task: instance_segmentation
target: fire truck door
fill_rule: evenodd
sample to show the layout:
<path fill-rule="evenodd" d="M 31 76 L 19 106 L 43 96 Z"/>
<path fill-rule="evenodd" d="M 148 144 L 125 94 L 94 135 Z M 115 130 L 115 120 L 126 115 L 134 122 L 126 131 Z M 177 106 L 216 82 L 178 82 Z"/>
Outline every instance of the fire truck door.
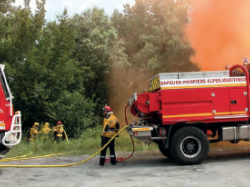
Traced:
<path fill-rule="evenodd" d="M 6 112 L 6 101 L 7 103 L 6 98 L 7 90 L 3 89 L 5 88 L 4 80 L 0 69 L 0 98 L 1 96 L 0 101 L 0 131 L 3 130 L 5 130 L 9 128 L 5 125 L 7 124 L 5 120 Z"/>
<path fill-rule="evenodd" d="M 214 115 L 218 116 L 221 115 L 230 115 L 230 103 L 229 90 L 227 89 L 214 89 L 212 95 L 213 93 L 214 101 L 213 99 L 214 107 L 214 112 L 213 110 Z"/>
<path fill-rule="evenodd" d="M 247 99 L 246 89 L 242 88 L 240 89 L 231 89 L 230 92 L 230 103 L 231 111 L 231 115 L 240 114 L 246 114 L 247 108 L 248 108 Z"/>
<path fill-rule="evenodd" d="M 10 93 L 9 86 L 8 88 L 7 82 L 3 71 L 1 68 L 0 73 L 0 82 L 1 86 L 0 90 L 1 94 L 0 92 L 1 97 L 0 102 L 0 124 L 5 126 L 5 130 L 9 130 L 10 128 L 11 123 L 12 119 L 13 112 L 12 103 L 11 101 L 12 97 Z"/>

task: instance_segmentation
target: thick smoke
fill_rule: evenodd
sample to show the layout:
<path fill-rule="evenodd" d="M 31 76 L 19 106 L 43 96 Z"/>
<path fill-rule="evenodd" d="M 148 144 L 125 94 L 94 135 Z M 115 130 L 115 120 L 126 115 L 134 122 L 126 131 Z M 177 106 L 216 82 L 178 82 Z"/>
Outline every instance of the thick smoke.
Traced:
<path fill-rule="evenodd" d="M 143 70 L 138 70 L 119 68 L 113 68 L 110 70 L 109 79 L 109 94 L 110 96 L 108 105 L 109 104 L 112 108 L 113 110 L 115 115 L 119 118 L 121 126 L 125 126 L 126 125 L 125 120 L 125 115 L 124 117 L 125 112 L 124 110 L 128 100 L 132 95 L 133 93 L 137 92 L 138 94 L 142 93 L 143 90 L 148 89 L 148 87 L 147 80 L 153 76 L 155 72 L 149 72 L 142 69 Z M 131 115 L 129 108 L 131 107 L 128 107 L 127 112 L 128 121 L 131 123 L 134 117 L 135 119 L 137 118 Z"/>
<path fill-rule="evenodd" d="M 195 52 L 195 55 L 191 57 L 191 61 L 198 64 L 202 70 L 218 70 L 223 69 L 225 65 L 242 64 L 242 59 L 245 57 L 250 57 L 250 0 L 191 0 L 190 4 L 192 5 L 193 9 L 191 16 L 192 21 L 188 26 L 186 32 L 191 45 Z"/>

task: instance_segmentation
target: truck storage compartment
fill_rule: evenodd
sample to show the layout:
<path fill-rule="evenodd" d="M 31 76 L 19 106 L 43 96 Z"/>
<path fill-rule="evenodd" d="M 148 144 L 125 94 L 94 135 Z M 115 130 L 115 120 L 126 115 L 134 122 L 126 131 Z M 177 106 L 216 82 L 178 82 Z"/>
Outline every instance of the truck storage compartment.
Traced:
<path fill-rule="evenodd" d="M 200 121 L 205 120 L 205 118 L 213 117 L 213 98 L 211 95 L 211 88 L 206 88 L 204 89 L 194 89 L 172 90 L 167 90 L 161 91 L 161 95 L 162 111 L 163 124 L 171 123 L 173 120 L 178 121 L 200 120 Z"/>
<path fill-rule="evenodd" d="M 128 133 L 141 141 L 148 144 L 152 143 L 151 139 L 150 141 L 152 135 L 153 127 L 144 125 L 142 126 L 134 126 L 129 129 L 128 128 Z"/>

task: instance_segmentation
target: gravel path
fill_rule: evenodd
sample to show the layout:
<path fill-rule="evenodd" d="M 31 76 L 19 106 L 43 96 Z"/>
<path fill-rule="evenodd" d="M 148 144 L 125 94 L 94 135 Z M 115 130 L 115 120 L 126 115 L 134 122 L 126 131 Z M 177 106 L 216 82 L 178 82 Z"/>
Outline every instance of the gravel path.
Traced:
<path fill-rule="evenodd" d="M 0 168 L 0 187 L 14 187 L 18 186 L 23 187 L 96 187 L 106 186 L 111 187 L 172 187 L 194 187 L 198 186 L 215 187 L 246 187 L 250 186 L 250 143 L 240 143 L 236 145 L 226 144 L 220 144 L 215 148 L 210 149 L 209 157 L 201 165 L 185 166 L 178 166 L 170 159 L 164 158 L 158 151 L 152 152 L 143 152 L 137 153 L 130 159 L 122 163 L 118 163 L 115 167 L 107 164 L 103 167 L 98 167 L 98 156 L 84 164 L 65 168 Z M 25 161 L 21 161 L 11 162 L 14 164 L 63 164 L 75 162 L 82 160 L 90 155 L 84 155 L 80 157 L 60 157 L 48 158 Z M 125 156 L 130 153 L 121 153 L 117 156 Z"/>

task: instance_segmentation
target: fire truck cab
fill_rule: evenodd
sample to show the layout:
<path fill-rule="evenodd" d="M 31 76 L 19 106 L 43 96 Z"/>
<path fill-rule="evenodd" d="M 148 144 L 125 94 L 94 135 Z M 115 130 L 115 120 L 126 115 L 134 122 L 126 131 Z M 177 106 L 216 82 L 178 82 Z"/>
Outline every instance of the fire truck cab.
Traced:
<path fill-rule="evenodd" d="M 249 96 L 249 74 L 248 70 L 245 66 L 235 65 L 228 70 L 204 72 L 168 73 L 162 73 L 158 74 L 149 80 L 149 90 L 139 95 L 135 93 L 129 101 L 131 113 L 139 118 L 138 122 L 130 124 L 129 133 L 135 137 L 146 143 L 154 142 L 158 144 L 159 148 L 164 156 L 171 157 L 179 164 L 199 164 L 207 157 L 209 150 L 209 143 L 221 141 L 228 141 L 235 143 L 241 140 L 250 141 L 250 136 L 249 107 L 250 103 Z"/>
<path fill-rule="evenodd" d="M 12 104 L 13 97 L 12 95 L 9 87 L 7 81 L 4 71 L 5 65 L 1 64 L 0 65 L 0 116 L 0 158 L 4 157 L 8 150 L 19 143 L 20 143 L 22 133 L 21 132 L 21 115 L 20 111 L 18 111 L 14 113 L 13 102 Z"/>

